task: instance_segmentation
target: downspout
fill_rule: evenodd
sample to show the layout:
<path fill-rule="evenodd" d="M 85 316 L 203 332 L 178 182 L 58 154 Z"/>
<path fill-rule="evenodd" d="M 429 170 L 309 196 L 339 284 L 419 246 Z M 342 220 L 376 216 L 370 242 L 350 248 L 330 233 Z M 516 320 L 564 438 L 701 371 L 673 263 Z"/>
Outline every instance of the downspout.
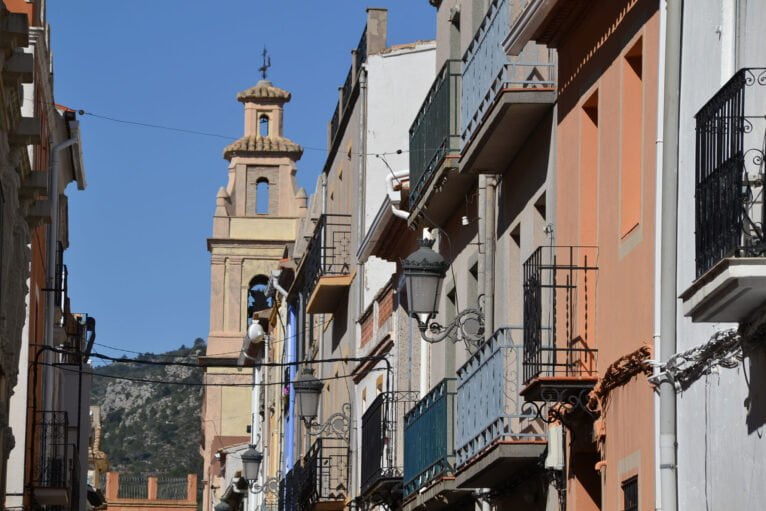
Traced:
<path fill-rule="evenodd" d="M 496 198 L 497 176 L 493 175 L 487 175 L 485 179 L 485 199 L 484 240 L 483 240 L 485 251 L 484 278 L 485 282 L 484 289 L 484 300 L 485 334 L 487 338 L 491 337 L 494 332 L 494 306 L 495 284 L 496 218 Z"/>
<path fill-rule="evenodd" d="M 663 110 L 658 105 L 657 112 L 655 150 L 656 154 L 655 161 L 656 182 L 655 199 L 655 225 L 654 282 L 654 318 L 653 337 L 654 353 L 658 355 L 661 351 L 661 317 L 662 311 L 661 302 L 662 234 L 661 220 L 662 216 L 662 191 L 663 133 Z M 657 98 L 664 98 L 664 78 L 666 23 L 666 0 L 659 0 L 659 34 Z M 656 460 L 660 460 L 660 443 L 659 439 L 660 423 L 660 394 L 654 393 L 654 455 Z M 661 472 L 658 463 L 654 463 L 655 478 L 655 509 L 662 509 L 662 495 Z"/>
<path fill-rule="evenodd" d="M 54 347 L 55 295 L 57 291 L 56 274 L 56 263 L 59 221 L 59 171 L 60 155 L 62 151 L 78 143 L 78 135 L 72 137 L 54 146 L 51 151 L 49 159 L 48 196 L 51 212 L 51 219 L 46 238 L 46 284 L 44 330 L 44 342 L 46 346 Z M 51 409 L 53 403 L 52 366 L 47 365 L 43 373 L 45 377 L 43 387 L 44 391 L 43 398 L 43 410 Z M 47 364 L 52 363 L 50 352 L 46 353 L 44 359 Z"/>
<path fill-rule="evenodd" d="M 360 144 L 358 187 L 358 212 L 357 247 L 364 238 L 367 223 L 365 198 L 366 188 L 367 138 L 368 117 L 367 112 L 368 105 L 367 88 L 367 64 L 363 63 L 358 75 L 360 104 L 359 138 Z M 356 454 L 357 448 L 357 400 L 350 396 L 351 413 L 351 426 L 349 434 L 350 485 L 351 495 L 357 495 L 359 468 Z M 366 276 L 364 263 L 357 261 L 358 265 L 357 280 L 358 289 L 356 319 L 360 318 L 364 312 L 365 300 L 365 286 Z M 354 340 L 351 347 L 352 356 L 356 357 L 356 343 Z M 354 321 L 357 326 L 358 321 Z"/>
<path fill-rule="evenodd" d="M 676 329 L 677 325 L 677 217 L 678 195 L 679 115 L 682 21 L 683 17 L 683 0 L 667 0 L 665 64 L 665 93 L 664 97 L 662 190 L 661 277 L 661 326 L 660 361 L 665 364 L 677 351 Z M 676 415 L 676 394 L 674 386 L 670 381 L 662 381 L 659 386 L 660 392 L 660 462 L 662 511 L 676 511 L 678 486 L 676 450 L 677 446 Z"/>

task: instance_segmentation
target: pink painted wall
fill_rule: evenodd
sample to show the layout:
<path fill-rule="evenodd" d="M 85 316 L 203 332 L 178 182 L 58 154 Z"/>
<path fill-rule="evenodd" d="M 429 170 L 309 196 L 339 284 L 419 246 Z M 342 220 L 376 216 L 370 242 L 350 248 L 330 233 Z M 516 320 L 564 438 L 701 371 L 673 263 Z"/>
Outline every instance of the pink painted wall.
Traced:
<path fill-rule="evenodd" d="M 598 372 L 601 377 L 613 361 L 653 341 L 653 309 L 655 162 L 659 20 L 657 2 L 649 0 L 624 0 L 598 3 L 598 8 L 592 7 L 578 24 L 558 42 L 560 96 L 558 105 L 556 242 L 561 245 L 598 245 L 595 310 L 589 311 L 589 322 L 595 326 L 588 342 L 598 350 Z M 613 392 L 603 415 L 605 431 L 604 462 L 599 473 L 593 465 L 594 455 L 577 454 L 572 458 L 579 476 L 571 481 L 567 508 L 579 511 L 597 509 L 592 485 L 601 485 L 601 509 L 621 509 L 623 504 L 621 482 L 634 475 L 639 477 L 640 510 L 654 509 L 654 476 L 653 393 L 644 376 L 638 376 Z M 592 443 L 581 447 L 588 451 L 594 447 Z"/>

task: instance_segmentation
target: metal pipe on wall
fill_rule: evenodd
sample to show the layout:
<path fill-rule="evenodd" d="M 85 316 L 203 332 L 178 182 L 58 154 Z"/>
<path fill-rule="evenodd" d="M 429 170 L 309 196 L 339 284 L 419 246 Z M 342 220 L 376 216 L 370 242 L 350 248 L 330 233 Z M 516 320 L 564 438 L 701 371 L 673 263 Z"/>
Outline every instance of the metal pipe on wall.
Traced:
<path fill-rule="evenodd" d="M 662 213 L 661 278 L 662 286 L 661 293 L 660 360 L 665 364 L 677 351 L 677 284 L 678 176 L 681 58 L 683 12 L 684 0 L 667 0 L 665 63 L 665 88 L 663 117 Z M 676 511 L 678 494 L 677 464 L 676 393 L 674 385 L 667 380 L 659 384 L 660 396 L 660 417 L 659 424 L 661 492 L 662 511 Z"/>

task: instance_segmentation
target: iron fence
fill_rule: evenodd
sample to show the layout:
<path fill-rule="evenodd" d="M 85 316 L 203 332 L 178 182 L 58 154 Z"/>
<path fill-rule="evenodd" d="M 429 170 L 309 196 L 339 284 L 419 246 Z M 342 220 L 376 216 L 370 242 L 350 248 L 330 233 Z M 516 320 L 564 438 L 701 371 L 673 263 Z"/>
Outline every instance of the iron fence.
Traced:
<path fill-rule="evenodd" d="M 696 274 L 699 278 L 724 257 L 756 257 L 766 255 L 766 242 L 763 229 L 764 209 L 763 191 L 764 175 L 764 152 L 766 101 L 766 68 L 744 68 L 735 74 L 696 114 L 696 212 Z"/>
<path fill-rule="evenodd" d="M 120 474 L 118 488 L 118 498 L 133 499 L 148 499 L 148 492 L 149 476 L 141 474 Z"/>
<path fill-rule="evenodd" d="M 186 500 L 188 496 L 188 477 L 157 477 L 157 498 L 167 500 Z"/>
<path fill-rule="evenodd" d="M 463 62 L 459 60 L 448 60 L 438 73 L 409 131 L 410 165 L 410 201 L 411 209 L 418 201 L 437 170 L 448 155 L 457 155 L 461 149 L 460 130 L 461 68 Z"/>
<path fill-rule="evenodd" d="M 597 247 L 557 246 L 541 246 L 523 264 L 524 303 L 523 308 L 524 334 L 523 351 L 524 384 L 538 377 L 553 377 L 566 376 L 583 377 L 595 375 L 597 354 L 593 332 L 595 309 L 595 283 L 597 256 Z"/>
<path fill-rule="evenodd" d="M 325 214 L 320 216 L 315 227 L 314 232 L 307 248 L 305 266 L 305 278 L 307 295 L 311 293 L 321 277 L 326 276 L 349 274 L 351 261 L 351 215 L 331 214 Z"/>
<path fill-rule="evenodd" d="M 404 426 L 404 456 L 403 493 L 405 497 L 417 491 L 431 481 L 442 475 L 452 473 L 454 466 L 454 422 L 455 378 L 445 378 L 405 415 Z"/>
<path fill-rule="evenodd" d="M 403 459 L 402 440 L 405 412 L 417 402 L 418 392 L 385 392 L 377 396 L 364 413 L 362 417 L 361 489 L 363 494 L 378 482 L 384 479 L 401 479 L 403 474 Z"/>
<path fill-rule="evenodd" d="M 513 333 L 522 329 L 506 327 L 497 330 L 457 371 L 456 422 L 455 445 L 457 467 L 463 466 L 475 456 L 497 441 L 522 440 L 541 440 L 545 438 L 545 432 L 534 411 L 524 406 L 524 399 L 519 395 L 523 385 L 522 374 L 523 345 L 514 343 Z"/>

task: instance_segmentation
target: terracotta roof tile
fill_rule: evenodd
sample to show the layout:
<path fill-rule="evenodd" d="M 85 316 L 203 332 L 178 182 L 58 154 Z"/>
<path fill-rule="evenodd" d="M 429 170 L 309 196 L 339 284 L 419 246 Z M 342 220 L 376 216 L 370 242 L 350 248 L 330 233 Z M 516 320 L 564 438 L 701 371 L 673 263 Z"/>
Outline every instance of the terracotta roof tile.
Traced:
<path fill-rule="evenodd" d="M 265 99 L 270 100 L 276 100 L 289 101 L 291 97 L 291 93 L 283 89 L 274 86 L 270 81 L 264 80 L 260 80 L 255 86 L 248 89 L 237 94 L 237 101 L 244 102 L 251 100 Z"/>
<path fill-rule="evenodd" d="M 234 142 L 224 149 L 224 158 L 228 160 L 232 157 L 243 154 L 262 153 L 277 153 L 296 154 L 298 159 L 302 154 L 303 150 L 300 145 L 286 138 L 281 137 L 246 136 Z"/>

